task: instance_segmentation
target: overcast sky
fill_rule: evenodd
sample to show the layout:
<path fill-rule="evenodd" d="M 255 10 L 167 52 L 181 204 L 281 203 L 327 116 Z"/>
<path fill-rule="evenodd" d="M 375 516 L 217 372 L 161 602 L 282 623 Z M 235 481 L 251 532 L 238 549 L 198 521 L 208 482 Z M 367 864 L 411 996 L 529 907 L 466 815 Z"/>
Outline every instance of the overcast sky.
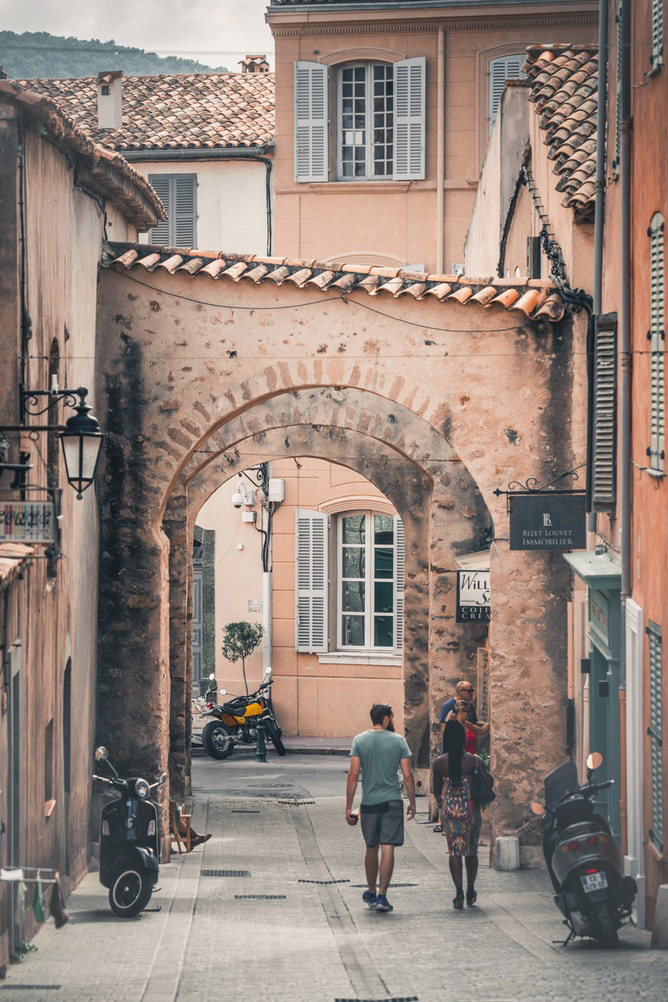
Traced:
<path fill-rule="evenodd" d="M 137 47 L 163 55 L 174 55 L 198 60 L 208 65 L 225 65 L 231 72 L 238 69 L 237 62 L 247 53 L 266 53 L 273 67 L 273 39 L 263 17 L 269 0 L 142 0 L 0 0 L 0 30 L 25 31 L 44 31 L 57 35 L 104 41 L 114 40 L 118 44 Z"/>

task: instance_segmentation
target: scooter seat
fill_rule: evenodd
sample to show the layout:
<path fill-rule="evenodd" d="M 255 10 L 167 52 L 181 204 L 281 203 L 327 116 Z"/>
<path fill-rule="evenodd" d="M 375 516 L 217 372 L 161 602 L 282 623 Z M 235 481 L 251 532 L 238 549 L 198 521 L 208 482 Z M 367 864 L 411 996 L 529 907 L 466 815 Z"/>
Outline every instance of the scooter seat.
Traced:
<path fill-rule="evenodd" d="M 222 704 L 222 709 L 227 712 L 233 715 L 240 715 L 247 704 L 243 698 L 244 697 L 238 697 L 240 698 Z"/>

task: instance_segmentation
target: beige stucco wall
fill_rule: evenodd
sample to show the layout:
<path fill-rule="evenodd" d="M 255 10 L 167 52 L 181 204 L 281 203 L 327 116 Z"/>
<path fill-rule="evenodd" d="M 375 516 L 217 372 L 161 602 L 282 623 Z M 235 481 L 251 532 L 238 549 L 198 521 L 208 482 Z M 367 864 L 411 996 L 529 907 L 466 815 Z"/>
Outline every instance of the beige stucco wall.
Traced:
<path fill-rule="evenodd" d="M 190 160 L 143 162 L 134 162 L 133 166 L 146 178 L 151 174 L 197 173 L 197 211 L 196 244 L 199 249 L 206 250 L 222 249 L 231 253 L 266 255 L 269 251 L 267 228 L 267 166 L 262 162 L 238 158 L 233 160 Z M 149 234 L 142 234 L 141 241 L 148 242 Z M 113 239 L 124 239 L 114 234 Z"/>
<path fill-rule="evenodd" d="M 464 261 L 464 242 L 487 145 L 488 63 L 494 57 L 523 51 L 529 44 L 544 41 L 594 41 L 596 37 L 596 4 L 584 3 L 563 11 L 563 5 L 540 5 L 538 13 L 529 2 L 505 13 L 460 9 L 350 13 L 312 8 L 305 14 L 272 7 L 267 15 L 276 42 L 276 140 L 278 152 L 276 175 L 276 253 L 290 257 L 341 262 L 422 265 L 428 271 L 450 271 L 453 264 Z M 294 182 L 293 93 L 294 61 L 318 61 L 332 66 L 357 59 L 395 60 L 419 56 L 427 58 L 426 179 L 407 183 L 390 181 L 299 183 Z M 444 123 L 438 119 L 439 31 L 443 39 Z M 438 149 L 442 145 L 444 158 L 442 223 L 437 218 Z M 444 247 L 442 268 L 437 259 L 437 232 L 442 224 Z M 330 122 L 335 122 L 335 105 L 330 104 Z"/>
<path fill-rule="evenodd" d="M 79 501 L 67 482 L 59 443 L 41 430 L 29 434 L 8 432 L 14 462 L 19 449 L 29 453 L 28 485 L 41 488 L 48 484 L 62 488 L 59 559 L 46 559 L 46 546 L 38 544 L 1 600 L 8 614 L 0 625 L 0 642 L 19 668 L 20 700 L 16 702 L 16 686 L 6 685 L 0 709 L 0 816 L 6 824 L 11 813 L 6 800 L 13 788 L 7 772 L 9 706 L 20 718 L 17 759 L 20 764 L 20 841 L 13 864 L 50 866 L 61 873 L 65 894 L 81 879 L 88 866 L 90 825 L 91 767 L 95 735 L 98 544 L 97 498 L 93 487 Z M 95 387 L 96 320 L 98 273 L 105 218 L 100 202 L 81 189 L 72 159 L 49 139 L 48 128 L 23 122 L 23 162 L 17 158 L 19 115 L 12 101 L 0 101 L 0 320 L 1 373 L 0 424 L 17 425 L 20 417 L 17 388 L 21 377 L 27 390 L 43 391 L 49 389 L 50 355 L 60 358 L 57 373 L 59 388 L 89 387 L 88 401 L 96 410 Z M 0 887 L 0 967 L 8 962 L 9 885 Z M 27 425 L 63 424 L 74 412 L 61 402 L 45 415 L 25 418 Z M 107 207 L 108 223 L 116 233 L 134 239 L 137 231 L 111 206 Z M 21 335 L 21 253 L 25 253 L 25 341 Z M 20 935 L 29 940 L 37 926 L 28 908 Z M 2 485 L 5 500 L 18 498 L 11 488 L 11 477 L 6 471 Z M 69 785 L 67 789 L 66 720 L 70 719 Z M 44 490 L 27 490 L 28 500 L 48 500 Z M 24 200 L 24 232 L 19 218 L 20 193 Z M 71 696 L 68 710 L 65 695 L 67 669 Z M 117 737 L 109 752 L 117 759 L 120 751 Z M 41 396 L 30 409 L 43 409 L 46 400 Z M 3 862 L 7 862 L 7 834 L 3 836 Z M 45 812 L 46 799 L 55 801 L 48 816 Z M 24 162 L 23 186 L 18 178 Z"/>
<path fill-rule="evenodd" d="M 336 655 L 299 654 L 295 649 L 295 516 L 298 508 L 332 512 L 354 508 L 395 513 L 395 509 L 372 483 L 349 468 L 308 456 L 271 462 L 270 476 L 285 480 L 285 499 L 273 517 L 272 630 L 246 664 L 250 690 L 255 689 L 263 674 L 263 660 L 270 661 L 277 682 L 272 699 L 281 725 L 286 734 L 350 737 L 368 726 L 368 710 L 374 701 L 390 702 L 395 708 L 396 726 L 403 726 L 403 666 L 401 656 L 390 652 L 381 658 L 357 660 L 351 655 L 339 660 Z M 263 587 L 259 532 L 250 524 L 242 522 L 241 512 L 233 507 L 231 499 L 237 488 L 237 476 L 217 489 L 204 503 L 195 522 L 203 528 L 215 530 L 216 677 L 218 684 L 232 693 L 244 692 L 240 661 L 232 665 L 222 657 L 220 647 L 221 630 L 226 622 L 241 619 L 263 623 L 263 611 L 249 612 L 249 602 L 262 603 Z M 260 505 L 255 505 L 259 525 Z M 251 487 L 244 476 L 244 487 Z"/>

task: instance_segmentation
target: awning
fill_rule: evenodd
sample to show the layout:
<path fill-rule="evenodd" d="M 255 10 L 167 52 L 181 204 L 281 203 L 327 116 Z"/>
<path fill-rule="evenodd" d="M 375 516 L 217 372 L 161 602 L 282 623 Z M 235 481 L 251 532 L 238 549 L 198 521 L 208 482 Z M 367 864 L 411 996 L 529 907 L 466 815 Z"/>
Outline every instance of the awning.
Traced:
<path fill-rule="evenodd" d="M 589 586 L 605 590 L 621 590 L 621 564 L 606 551 L 600 554 L 594 551 L 578 551 L 564 554 L 564 558 L 576 574 Z"/>
<path fill-rule="evenodd" d="M 483 550 L 460 555 L 456 559 L 458 566 L 463 570 L 471 571 L 490 570 L 490 550 Z"/>

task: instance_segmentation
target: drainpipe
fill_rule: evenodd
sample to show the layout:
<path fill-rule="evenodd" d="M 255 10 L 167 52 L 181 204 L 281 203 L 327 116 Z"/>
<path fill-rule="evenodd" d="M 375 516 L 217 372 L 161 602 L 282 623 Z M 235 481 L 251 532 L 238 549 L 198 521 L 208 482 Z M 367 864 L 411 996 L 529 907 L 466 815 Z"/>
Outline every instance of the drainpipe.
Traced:
<path fill-rule="evenodd" d="M 626 646 L 626 603 L 631 594 L 631 458 L 632 384 L 631 322 L 631 86 L 630 3 L 623 3 L 621 7 L 619 58 L 621 59 L 620 114 L 621 257 L 620 334 L 620 361 L 621 365 L 620 406 L 621 439 L 620 514 L 621 584 L 620 692 L 622 784 L 620 799 L 625 809 L 627 778 L 624 766 L 626 745 L 626 720 L 625 716 L 627 651 Z M 622 833 L 623 850 L 626 851 L 627 835 L 624 810 Z"/>
<path fill-rule="evenodd" d="M 436 273 L 440 275 L 444 274 L 444 211 L 445 139 L 445 81 L 444 77 L 445 69 L 444 49 L 445 45 L 445 29 L 442 24 L 438 30 L 437 67 L 437 161 L 436 196 Z"/>

